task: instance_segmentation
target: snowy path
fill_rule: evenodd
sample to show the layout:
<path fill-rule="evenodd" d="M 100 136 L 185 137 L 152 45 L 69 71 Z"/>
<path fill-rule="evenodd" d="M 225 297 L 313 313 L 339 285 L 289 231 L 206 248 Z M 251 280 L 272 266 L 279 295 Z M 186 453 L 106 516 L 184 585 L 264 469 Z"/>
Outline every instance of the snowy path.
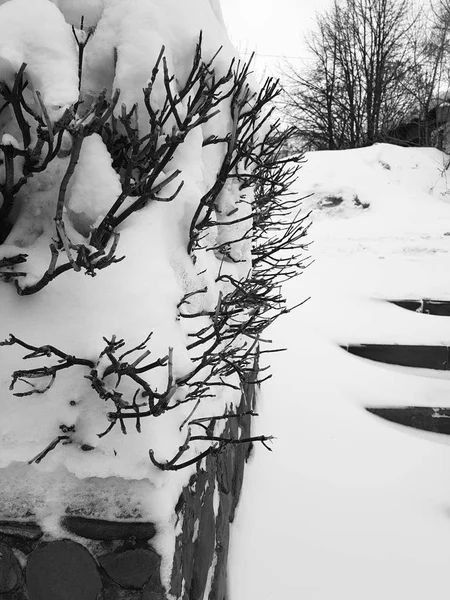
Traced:
<path fill-rule="evenodd" d="M 289 346 L 288 352 L 272 356 L 273 377 L 263 388 L 257 431 L 277 435 L 272 454 L 258 448 L 246 473 L 244 492 L 232 536 L 230 564 L 230 600 L 415 600 L 448 598 L 448 566 L 450 558 L 450 440 L 387 423 L 363 411 L 363 405 L 412 404 L 450 406 L 450 380 L 443 372 L 438 378 L 423 370 L 418 375 L 407 368 L 385 366 L 351 356 L 338 348 L 338 343 L 366 342 L 450 344 L 450 319 L 419 315 L 382 302 L 380 298 L 421 297 L 450 298 L 450 237 L 443 234 L 450 230 L 450 205 L 445 214 L 429 215 L 426 222 L 387 224 L 382 234 L 377 222 L 365 230 L 365 221 L 324 221 L 313 228 L 315 263 L 287 290 L 291 305 L 310 295 L 310 302 L 272 327 L 275 348 Z"/>

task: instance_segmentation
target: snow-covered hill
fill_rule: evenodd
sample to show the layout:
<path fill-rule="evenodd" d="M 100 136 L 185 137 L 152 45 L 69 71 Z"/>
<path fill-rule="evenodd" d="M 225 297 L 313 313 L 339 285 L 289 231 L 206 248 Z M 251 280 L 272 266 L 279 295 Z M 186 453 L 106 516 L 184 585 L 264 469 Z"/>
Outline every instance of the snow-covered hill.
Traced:
<path fill-rule="evenodd" d="M 289 351 L 272 356 L 274 377 L 264 385 L 260 410 L 259 428 L 277 436 L 272 453 L 256 452 L 247 472 L 246 485 L 233 535 L 231 554 L 231 600 L 298 598 L 305 600 L 381 600 L 404 600 L 442 599 L 448 596 L 448 561 L 450 557 L 450 449 L 443 435 L 428 434 L 390 424 L 363 411 L 366 405 L 401 405 L 450 406 L 450 382 L 445 373 L 413 372 L 405 367 L 389 367 L 349 355 L 337 346 L 351 342 L 430 343 L 450 345 L 450 318 L 415 314 L 382 301 L 386 298 L 450 298 L 450 202 L 447 165 L 449 157 L 433 149 L 407 149 L 382 144 L 361 150 L 308 153 L 296 185 L 301 195 L 312 194 L 303 204 L 312 211 L 311 254 L 314 262 L 300 278 L 286 289 L 292 305 L 311 295 L 306 304 L 272 327 L 273 344 Z"/>

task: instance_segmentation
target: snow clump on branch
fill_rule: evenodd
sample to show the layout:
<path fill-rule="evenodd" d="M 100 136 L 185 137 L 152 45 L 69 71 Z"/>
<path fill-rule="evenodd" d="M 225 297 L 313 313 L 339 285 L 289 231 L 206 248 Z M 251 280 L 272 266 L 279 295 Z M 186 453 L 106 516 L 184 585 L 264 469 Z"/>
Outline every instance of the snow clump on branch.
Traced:
<path fill-rule="evenodd" d="M 78 97 L 77 56 L 76 49 L 71 30 L 60 11 L 48 0 L 14 0 L 0 6 L 0 19 L 2 30 L 0 41 L 0 80 L 13 84 L 15 75 L 23 63 L 27 64 L 29 74 L 34 91 L 39 91 L 52 119 L 59 118 L 68 107 L 75 103 Z"/>

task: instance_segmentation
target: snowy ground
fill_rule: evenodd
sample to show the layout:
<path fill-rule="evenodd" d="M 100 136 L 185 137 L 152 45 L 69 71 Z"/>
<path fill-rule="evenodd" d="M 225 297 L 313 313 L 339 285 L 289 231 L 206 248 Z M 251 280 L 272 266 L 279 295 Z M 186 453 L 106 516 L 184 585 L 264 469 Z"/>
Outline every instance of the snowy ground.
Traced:
<path fill-rule="evenodd" d="M 448 597 L 448 564 L 450 557 L 450 450 L 447 439 L 390 424 L 364 411 L 364 405 L 419 404 L 433 406 L 450 406 L 450 380 L 442 373 L 434 377 L 424 370 L 419 375 L 406 368 L 385 366 L 348 355 L 337 346 L 343 342 L 450 343 L 450 319 L 419 315 L 382 302 L 381 298 L 450 298 L 450 205 L 444 169 L 445 156 L 434 150 L 412 150 L 380 145 L 356 151 L 311 153 L 297 180 L 301 193 L 315 193 L 304 205 L 314 209 L 311 253 L 316 262 L 286 290 L 292 305 L 311 295 L 311 301 L 275 325 L 270 335 L 276 347 L 290 347 L 286 353 L 272 355 L 274 377 L 263 386 L 258 430 L 277 435 L 272 454 L 258 448 L 247 471 L 244 492 L 233 532 L 230 561 L 230 600 L 341 600 L 440 600 Z M 338 206 L 326 206 L 338 202 L 329 196 L 344 198 Z"/>

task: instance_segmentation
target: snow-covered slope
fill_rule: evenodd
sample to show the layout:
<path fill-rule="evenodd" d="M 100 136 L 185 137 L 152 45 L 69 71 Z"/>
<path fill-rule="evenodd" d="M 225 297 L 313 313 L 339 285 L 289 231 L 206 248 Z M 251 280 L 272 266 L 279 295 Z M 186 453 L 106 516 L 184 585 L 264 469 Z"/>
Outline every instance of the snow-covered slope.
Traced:
<path fill-rule="evenodd" d="M 273 344 L 289 350 L 272 358 L 274 377 L 262 387 L 260 430 L 277 435 L 272 453 L 256 453 L 250 465 L 231 545 L 231 600 L 274 600 L 279 598 L 369 600 L 401 600 L 446 599 L 448 592 L 447 564 L 450 557 L 450 448 L 444 436 L 418 432 L 385 422 L 363 411 L 366 405 L 400 405 L 450 406 L 450 382 L 445 373 L 416 372 L 400 367 L 389 367 L 351 356 L 337 346 L 351 342 L 432 343 L 450 345 L 450 318 L 419 315 L 384 302 L 382 298 L 450 298 L 450 208 L 447 164 L 449 157 L 433 149 L 406 149 L 382 144 L 360 150 L 309 153 L 299 176 L 296 188 L 303 194 L 314 194 L 303 203 L 312 210 L 311 253 L 314 262 L 296 282 L 286 288 L 292 305 L 311 295 L 306 304 L 272 327 Z"/>

